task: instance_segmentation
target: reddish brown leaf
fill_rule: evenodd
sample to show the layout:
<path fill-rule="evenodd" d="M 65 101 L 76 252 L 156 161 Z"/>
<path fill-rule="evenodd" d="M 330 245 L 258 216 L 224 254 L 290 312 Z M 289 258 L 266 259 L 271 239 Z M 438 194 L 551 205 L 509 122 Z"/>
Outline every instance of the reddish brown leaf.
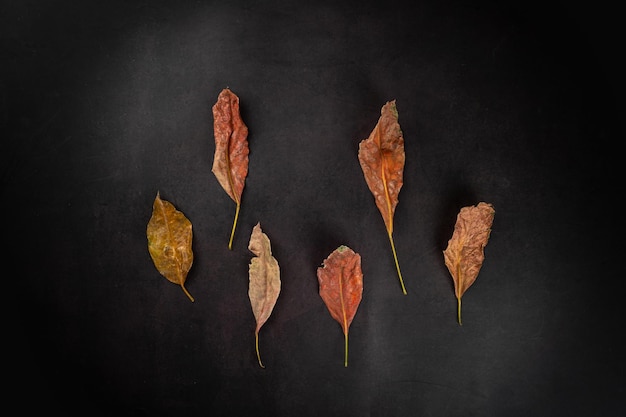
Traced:
<path fill-rule="evenodd" d="M 458 214 L 453 234 L 444 253 L 445 263 L 453 279 L 457 301 L 457 311 L 458 321 L 461 325 L 461 298 L 470 286 L 475 282 L 484 261 L 484 249 L 488 242 L 495 213 L 493 206 L 487 203 L 481 202 L 475 206 L 463 207 Z"/>
<path fill-rule="evenodd" d="M 319 284 L 319 293 L 326 305 L 332 317 L 340 324 L 344 334 L 345 344 L 345 353 L 344 366 L 348 366 L 348 331 L 362 298 L 363 284 L 363 276 L 361 268 L 361 256 L 346 246 L 342 245 L 333 252 L 324 260 L 323 265 L 316 270 Z"/>
<path fill-rule="evenodd" d="M 236 211 L 228 246 L 232 250 L 232 243 L 241 205 L 241 198 L 248 171 L 248 158 L 249 150 L 247 138 L 248 134 L 248 129 L 240 116 L 239 99 L 230 89 L 226 88 L 221 91 L 213 108 L 215 145 L 215 150 L 212 171 L 217 179 L 221 186 L 236 204 Z"/>
<path fill-rule="evenodd" d="M 160 273 L 171 282 L 180 285 L 187 296 L 193 303 L 194 299 L 189 293 L 184 285 L 189 271 L 193 263 L 192 240 L 192 225 L 182 212 L 178 211 L 170 202 L 161 199 L 158 192 L 153 204 L 153 211 L 147 227 L 148 249 L 155 266 Z"/>
<path fill-rule="evenodd" d="M 252 258 L 249 267 L 249 297 L 254 315 L 256 320 L 255 339 L 256 352 L 259 364 L 264 369 L 260 356 L 259 347 L 259 332 L 261 328 L 270 317 L 279 295 L 281 286 L 279 265 L 277 261 L 272 255 L 270 240 L 265 233 L 263 233 L 259 222 L 252 231 L 248 249 L 257 256 Z"/>
<path fill-rule="evenodd" d="M 403 293 L 407 295 L 399 265 L 392 235 L 393 231 L 393 219 L 398 200 L 398 196 L 403 183 L 403 173 L 405 161 L 404 142 L 403 135 L 398 120 L 398 115 L 395 100 L 385 103 L 382 109 L 378 122 L 368 138 L 360 142 L 358 156 L 367 184 L 375 199 L 376 204 L 383 218 L 387 230 L 398 275 Z"/>

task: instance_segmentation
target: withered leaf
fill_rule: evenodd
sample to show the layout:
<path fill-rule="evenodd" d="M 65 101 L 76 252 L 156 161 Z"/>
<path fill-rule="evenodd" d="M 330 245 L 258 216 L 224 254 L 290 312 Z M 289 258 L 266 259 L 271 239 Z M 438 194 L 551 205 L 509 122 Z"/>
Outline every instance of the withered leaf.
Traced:
<path fill-rule="evenodd" d="M 192 224 L 183 213 L 177 210 L 173 204 L 161 198 L 158 192 L 153 204 L 152 215 L 147 226 L 148 249 L 155 266 L 160 273 L 171 282 L 180 285 L 185 293 L 193 303 L 194 299 L 185 287 L 187 275 L 193 263 L 192 240 Z"/>
<path fill-rule="evenodd" d="M 226 87 L 220 93 L 216 102 L 212 108 L 214 121 L 215 150 L 212 171 L 221 186 L 236 204 L 236 210 L 228 246 L 231 249 L 241 204 L 241 199 L 248 171 L 248 160 L 249 150 L 247 138 L 248 134 L 248 129 L 241 118 L 239 104 L 239 97 Z"/>
<path fill-rule="evenodd" d="M 345 245 L 341 245 L 325 259 L 322 266 L 317 268 L 317 274 L 319 285 L 319 293 L 333 318 L 340 324 L 344 334 L 345 346 L 344 366 L 348 367 L 348 331 L 362 298 L 363 284 L 363 276 L 361 268 L 361 256 Z"/>
<path fill-rule="evenodd" d="M 477 205 L 464 207 L 458 213 L 453 234 L 444 253 L 445 263 L 453 279 L 457 301 L 457 313 L 458 323 L 462 325 L 461 314 L 461 298 L 470 286 L 475 282 L 484 261 L 484 249 L 488 242 L 495 213 L 494 207 L 490 203 L 481 202 Z"/>
<path fill-rule="evenodd" d="M 267 235 L 263 233 L 259 222 L 251 233 L 248 249 L 257 256 L 252 258 L 249 267 L 249 297 L 256 322 L 255 337 L 255 347 L 259 365 L 264 368 L 260 355 L 259 348 L 259 332 L 270 316 L 277 301 L 281 287 L 280 273 L 279 264 L 272 254 L 270 241 Z"/>
<path fill-rule="evenodd" d="M 359 145 L 358 158 L 367 184 L 375 199 L 376 204 L 384 220 L 403 294 L 407 294 L 403 280 L 392 235 L 393 231 L 393 220 L 400 190 L 403 185 L 403 174 L 405 161 L 404 140 L 402 131 L 398 122 L 398 113 L 395 100 L 385 103 L 381 110 L 381 115 L 375 127 L 367 139 L 362 140 Z"/>

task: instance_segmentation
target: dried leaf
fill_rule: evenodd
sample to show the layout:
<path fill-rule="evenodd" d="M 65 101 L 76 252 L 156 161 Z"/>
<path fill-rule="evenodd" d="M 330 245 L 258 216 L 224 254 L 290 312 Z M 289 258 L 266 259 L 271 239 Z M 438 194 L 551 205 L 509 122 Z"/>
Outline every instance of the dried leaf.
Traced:
<path fill-rule="evenodd" d="M 348 366 L 348 331 L 362 298 L 363 284 L 363 276 L 361 268 L 361 256 L 347 246 L 341 245 L 324 260 L 323 265 L 316 270 L 319 284 L 319 293 L 326 305 L 332 317 L 341 325 L 345 340 L 345 353 L 344 366 Z"/>
<path fill-rule="evenodd" d="M 272 256 L 270 240 L 267 235 L 263 233 L 259 222 L 252 231 L 248 249 L 257 256 L 251 259 L 249 267 L 249 296 L 254 316 L 256 320 L 255 339 L 256 352 L 259 364 L 263 368 L 259 350 L 259 332 L 261 328 L 269 318 L 275 305 L 281 289 L 280 272 L 279 266 L 277 260 Z"/>
<path fill-rule="evenodd" d="M 393 219 L 398 200 L 398 196 L 403 183 L 403 173 L 405 161 L 404 141 L 403 136 L 398 120 L 398 115 L 395 100 L 385 103 L 381 110 L 381 115 L 374 129 L 368 138 L 361 141 L 359 147 L 358 158 L 363 171 L 366 182 L 375 199 L 376 204 L 384 220 L 403 294 L 407 294 L 402 277 L 392 235 L 393 231 Z"/>
<path fill-rule="evenodd" d="M 221 186 L 236 204 L 236 211 L 228 246 L 231 249 L 241 204 L 241 198 L 248 170 L 248 158 L 249 150 L 247 138 L 249 130 L 240 117 L 239 98 L 230 89 L 226 88 L 221 91 L 216 102 L 212 108 L 214 120 L 215 151 L 212 171 L 217 179 Z"/>
<path fill-rule="evenodd" d="M 458 322 L 461 326 L 461 297 L 476 280 L 484 260 L 484 248 L 488 242 L 495 213 L 493 206 L 487 203 L 481 202 L 475 206 L 463 207 L 458 214 L 453 234 L 444 253 L 445 263 L 453 279 L 457 301 L 457 310 Z"/>
<path fill-rule="evenodd" d="M 171 282 L 180 285 L 187 296 L 193 302 L 193 298 L 184 286 L 188 273 L 193 263 L 192 240 L 192 224 L 183 213 L 179 211 L 169 202 L 161 199 L 158 192 L 153 204 L 153 212 L 147 226 L 148 249 L 155 266 L 160 273 Z"/>

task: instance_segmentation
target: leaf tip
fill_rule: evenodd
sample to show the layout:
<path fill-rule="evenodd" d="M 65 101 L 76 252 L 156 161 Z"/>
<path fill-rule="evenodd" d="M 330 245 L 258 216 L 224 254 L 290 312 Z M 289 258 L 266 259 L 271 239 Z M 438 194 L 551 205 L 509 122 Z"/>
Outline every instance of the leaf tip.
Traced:
<path fill-rule="evenodd" d="M 395 116 L 396 120 L 399 116 L 396 104 L 396 100 L 395 99 L 388 102 L 390 111 L 394 118 Z"/>

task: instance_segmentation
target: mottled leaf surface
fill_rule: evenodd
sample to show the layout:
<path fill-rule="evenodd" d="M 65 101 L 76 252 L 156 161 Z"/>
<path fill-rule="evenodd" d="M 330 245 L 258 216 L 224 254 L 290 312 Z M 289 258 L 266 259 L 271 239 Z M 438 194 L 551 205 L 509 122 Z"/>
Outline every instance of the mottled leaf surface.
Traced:
<path fill-rule="evenodd" d="M 457 313 L 459 324 L 462 324 L 461 317 L 461 298 L 467 290 L 476 280 L 485 258 L 484 249 L 488 242 L 495 213 L 493 206 L 481 201 L 478 205 L 463 207 L 458 213 L 453 234 L 444 253 L 445 263 L 453 279 L 458 308 Z"/>
<path fill-rule="evenodd" d="M 281 285 L 279 264 L 272 254 L 271 245 L 269 238 L 261 229 L 260 223 L 257 223 L 253 229 L 250 239 L 248 249 L 257 256 L 252 258 L 249 267 L 249 297 L 256 322 L 255 337 L 255 344 L 258 361 L 260 366 L 264 367 L 260 357 L 259 346 L 259 332 L 270 316 L 275 306 L 281 289 Z"/>
<path fill-rule="evenodd" d="M 160 273 L 171 282 L 180 285 L 190 300 L 195 301 L 185 287 L 187 275 L 193 263 L 192 238 L 192 225 L 188 218 L 171 203 L 161 199 L 158 192 L 153 204 L 152 215 L 147 226 L 147 235 L 149 252 L 155 266 Z"/>
<path fill-rule="evenodd" d="M 220 93 L 216 102 L 212 108 L 214 121 L 215 148 L 212 171 L 221 186 L 236 204 L 236 211 L 228 246 L 231 248 L 240 208 L 242 195 L 248 171 L 248 162 L 249 148 L 247 139 L 248 129 L 241 118 L 239 97 L 226 87 Z"/>
<path fill-rule="evenodd" d="M 367 184 L 375 199 L 376 204 L 383 218 L 391 246 L 398 275 L 403 293 L 406 294 L 406 289 L 402 278 L 392 235 L 394 226 L 393 220 L 398 200 L 399 193 L 403 185 L 403 175 L 405 162 L 404 139 L 398 120 L 398 113 L 395 100 L 386 103 L 382 108 L 379 120 L 367 139 L 362 140 L 359 145 L 358 158 Z"/>
<path fill-rule="evenodd" d="M 324 261 L 322 266 L 317 269 L 317 274 L 319 285 L 319 293 L 332 317 L 340 324 L 344 334 L 345 342 L 345 353 L 344 366 L 348 366 L 348 338 L 349 328 L 354 318 L 362 298 L 363 284 L 363 278 L 360 255 L 343 244 L 330 254 Z"/>

